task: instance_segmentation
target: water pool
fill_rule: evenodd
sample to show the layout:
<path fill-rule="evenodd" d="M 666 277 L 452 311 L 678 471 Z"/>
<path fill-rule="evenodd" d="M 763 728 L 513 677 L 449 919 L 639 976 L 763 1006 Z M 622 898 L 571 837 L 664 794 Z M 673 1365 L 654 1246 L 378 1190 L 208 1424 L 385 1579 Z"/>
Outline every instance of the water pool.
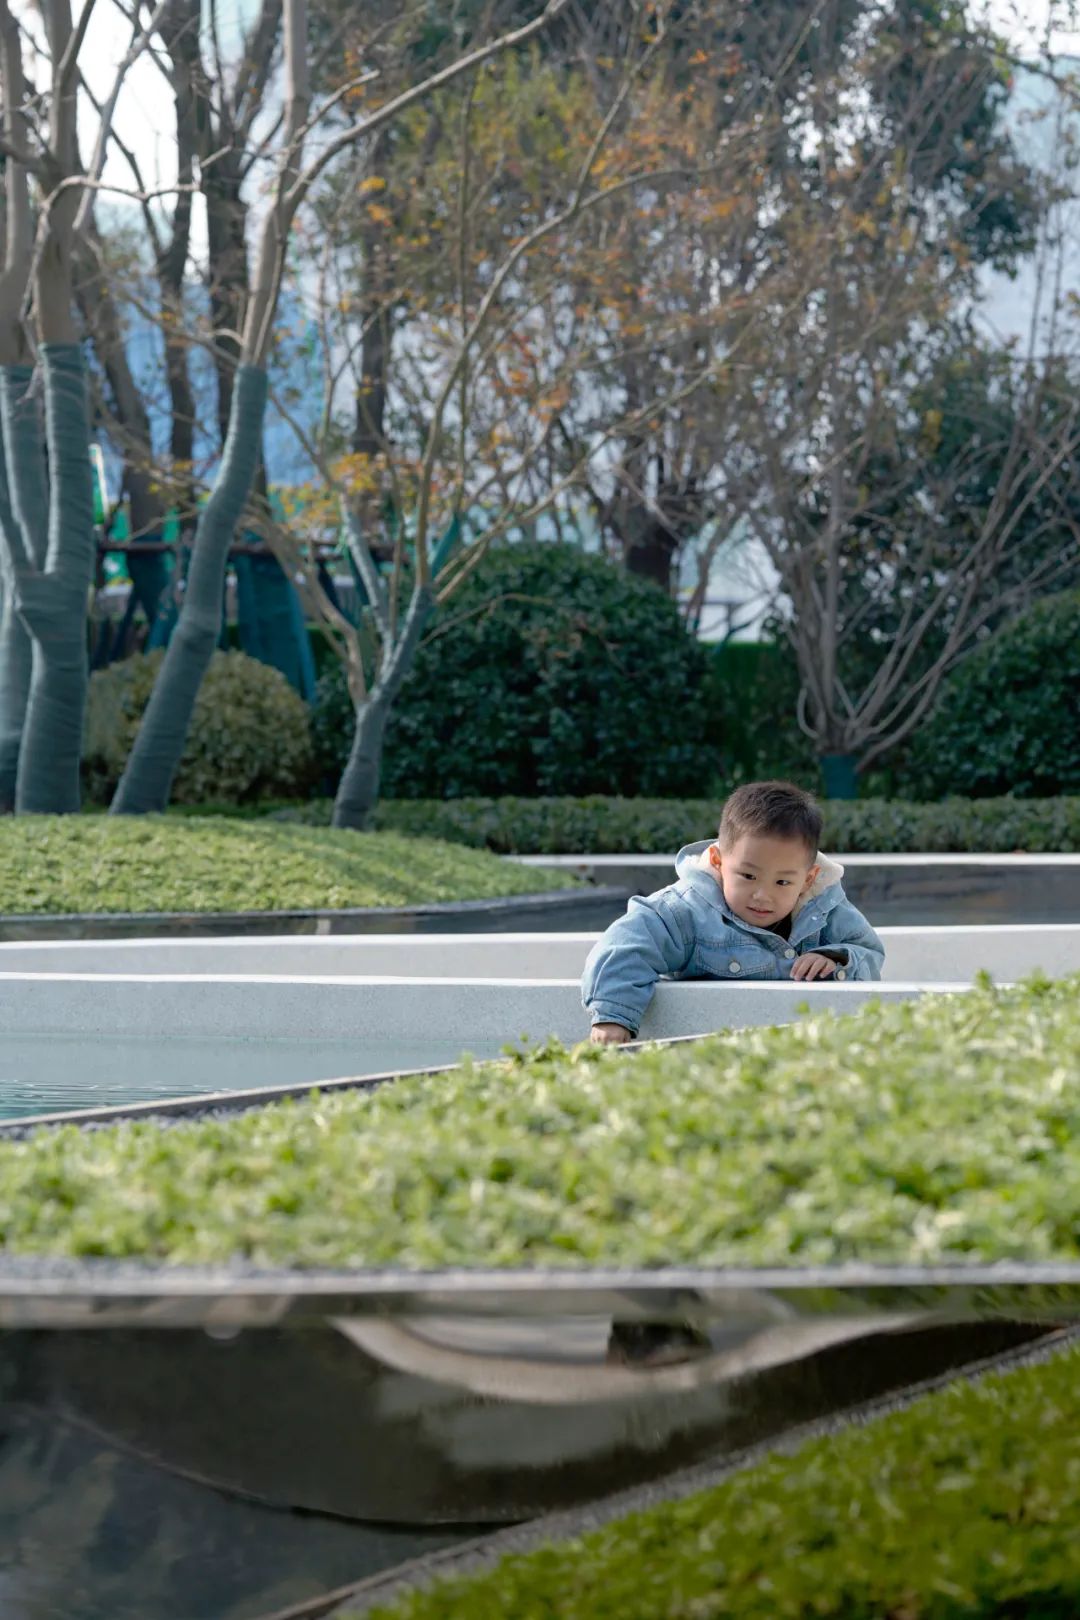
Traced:
<path fill-rule="evenodd" d="M 0 1406 L 0 1613 L 11 1620 L 255 1620 L 437 1549 L 472 1537 L 474 1530 L 449 1527 L 390 1527 L 276 1510 L 177 1475 L 46 1408 L 14 1403 Z"/>
<path fill-rule="evenodd" d="M 234 1091 L 453 1063 L 461 1056 L 459 1042 L 420 1037 L 414 1041 L 374 1040 L 367 1035 L 351 1040 L 231 1040 L 219 1036 L 160 1039 L 127 1035 L 112 1037 L 84 1033 L 76 1035 L 6 1034 L 0 1046 L 0 1120 L 11 1120 L 41 1113 L 111 1106 L 222 1091 Z"/>

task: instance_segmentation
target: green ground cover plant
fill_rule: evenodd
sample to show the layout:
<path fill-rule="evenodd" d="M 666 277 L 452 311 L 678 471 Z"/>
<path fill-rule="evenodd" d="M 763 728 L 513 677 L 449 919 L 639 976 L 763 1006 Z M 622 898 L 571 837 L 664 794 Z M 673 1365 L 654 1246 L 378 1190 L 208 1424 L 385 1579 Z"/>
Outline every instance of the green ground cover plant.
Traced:
<path fill-rule="evenodd" d="M 0 825 L 0 894 L 6 914 L 277 910 L 385 906 L 482 898 L 569 887 L 565 876 L 515 866 L 483 851 L 392 833 L 366 834 L 261 821 L 165 817 L 48 817 L 6 818 Z"/>
<path fill-rule="evenodd" d="M 779 1028 L 740 1030 L 638 1054 L 602 1048 L 546 1049 L 489 1065 L 397 1082 L 371 1093 L 338 1093 L 162 1128 L 151 1119 L 84 1133 L 72 1125 L 0 1142 L 0 1228 L 7 1251 L 204 1263 L 240 1257 L 258 1264 L 433 1267 L 610 1264 L 793 1265 L 848 1261 L 921 1263 L 1080 1257 L 1080 976 L 897 1003 L 872 1002 L 847 1017 L 813 1016 Z"/>
<path fill-rule="evenodd" d="M 1045 1363 L 951 1385 L 873 1423 L 807 1442 L 790 1457 L 774 1457 L 708 1491 L 626 1517 L 588 1535 L 505 1559 L 486 1575 L 449 1580 L 369 1612 L 386 1620 L 503 1620 L 546 1620 L 559 1614 L 587 1620 L 819 1620 L 826 1615 L 855 1620 L 1071 1620 L 1080 1610 L 1080 1443 L 1080 1352 L 1072 1349 Z"/>

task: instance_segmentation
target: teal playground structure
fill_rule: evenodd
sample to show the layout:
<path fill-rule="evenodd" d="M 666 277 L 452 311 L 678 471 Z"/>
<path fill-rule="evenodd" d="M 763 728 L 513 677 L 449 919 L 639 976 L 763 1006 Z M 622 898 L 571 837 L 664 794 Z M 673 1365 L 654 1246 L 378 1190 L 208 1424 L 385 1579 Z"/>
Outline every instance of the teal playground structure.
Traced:
<path fill-rule="evenodd" d="M 123 611 L 116 618 L 99 611 L 92 630 L 91 667 L 100 669 L 132 652 L 140 614 L 146 628 L 140 644 L 146 652 L 167 646 L 175 626 L 190 556 L 191 531 L 185 530 L 175 509 L 168 513 L 160 530 L 132 536 L 126 503 L 109 501 L 102 447 L 92 445 L 94 512 L 98 549 L 97 588 L 124 593 Z M 246 654 L 278 669 L 308 703 L 314 700 L 317 671 L 301 594 L 261 535 L 249 528 L 237 537 L 229 556 L 235 591 L 223 595 L 221 647 L 236 645 Z M 319 585 L 334 607 L 355 623 L 369 600 L 343 528 L 334 542 L 316 546 Z M 442 537 L 433 556 L 433 571 L 439 573 L 462 541 L 462 524 L 455 514 Z M 373 549 L 381 572 L 393 565 L 397 515 L 390 509 L 385 514 L 387 541 Z M 284 522 L 286 514 L 279 492 L 270 490 L 270 507 L 275 520 Z"/>

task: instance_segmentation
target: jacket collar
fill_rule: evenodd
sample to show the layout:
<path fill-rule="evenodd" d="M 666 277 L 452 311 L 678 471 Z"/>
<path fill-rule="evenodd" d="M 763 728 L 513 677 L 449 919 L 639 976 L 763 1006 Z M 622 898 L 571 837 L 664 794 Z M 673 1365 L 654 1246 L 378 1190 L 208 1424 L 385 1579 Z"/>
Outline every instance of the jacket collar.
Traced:
<path fill-rule="evenodd" d="M 706 839 L 684 846 L 676 857 L 676 869 L 680 879 L 691 883 L 694 889 L 707 903 L 720 909 L 733 925 L 753 930 L 755 926 L 735 916 L 728 906 L 719 881 L 713 876 L 708 859 L 708 852 L 716 840 Z M 791 915 L 791 937 L 795 938 L 797 921 L 802 918 L 812 926 L 811 917 L 822 918 L 838 904 L 843 897 L 841 886 L 844 870 L 842 863 L 819 851 L 817 862 L 819 871 L 812 885 L 799 899 Z M 761 929 L 755 931 L 767 933 L 771 930 Z"/>

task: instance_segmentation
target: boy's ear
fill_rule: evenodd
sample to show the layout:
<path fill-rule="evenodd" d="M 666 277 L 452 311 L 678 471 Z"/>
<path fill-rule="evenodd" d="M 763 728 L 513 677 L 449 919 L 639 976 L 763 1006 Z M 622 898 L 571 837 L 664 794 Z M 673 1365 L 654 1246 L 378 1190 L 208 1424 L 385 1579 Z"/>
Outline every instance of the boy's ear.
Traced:
<path fill-rule="evenodd" d="M 814 864 L 809 869 L 805 880 L 801 892 L 806 892 L 813 884 L 816 880 L 821 870 L 820 864 Z"/>
<path fill-rule="evenodd" d="M 709 864 L 717 871 L 720 871 L 722 866 L 722 857 L 718 847 L 715 843 L 709 846 L 708 853 Z"/>

